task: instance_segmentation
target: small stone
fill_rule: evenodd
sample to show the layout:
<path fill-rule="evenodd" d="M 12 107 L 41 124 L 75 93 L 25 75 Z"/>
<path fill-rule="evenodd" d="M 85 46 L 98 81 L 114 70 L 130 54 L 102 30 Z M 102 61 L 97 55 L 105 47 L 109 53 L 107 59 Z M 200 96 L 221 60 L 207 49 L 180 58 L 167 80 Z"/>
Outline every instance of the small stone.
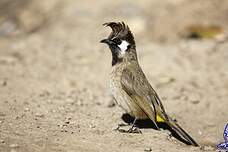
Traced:
<path fill-rule="evenodd" d="M 70 117 L 66 117 L 66 121 L 68 121 L 72 119 L 72 117 L 68 116 Z"/>
<path fill-rule="evenodd" d="M 63 125 L 61 124 L 57 124 L 57 125 L 61 130 L 63 127 Z"/>
<path fill-rule="evenodd" d="M 58 138 L 56 138 L 55 141 L 60 141 L 60 139 Z"/>
<path fill-rule="evenodd" d="M 2 86 L 7 86 L 7 82 L 8 81 L 4 80 L 3 79 Z"/>
<path fill-rule="evenodd" d="M 56 113 L 56 110 L 54 109 L 52 110 L 51 111 L 51 112 Z"/>
<path fill-rule="evenodd" d="M 80 99 L 77 100 L 77 105 L 80 106 L 84 105 L 83 104 L 83 101 Z"/>
<path fill-rule="evenodd" d="M 197 104 L 201 101 L 197 100 L 192 100 L 191 103 L 196 104 Z"/>
<path fill-rule="evenodd" d="M 36 117 L 40 117 L 40 118 L 44 117 L 44 114 L 38 113 L 35 114 Z"/>
<path fill-rule="evenodd" d="M 17 144 L 12 144 L 8 146 L 11 148 L 18 148 L 20 146 Z"/>
<path fill-rule="evenodd" d="M 80 128 L 80 125 L 78 124 L 77 123 L 76 128 Z"/>
<path fill-rule="evenodd" d="M 115 102 L 113 101 L 116 99 L 113 99 L 109 101 L 107 107 L 110 108 L 114 107 L 115 106 Z"/>
<path fill-rule="evenodd" d="M 175 81 L 175 79 L 171 77 L 170 77 L 163 76 L 159 77 L 159 82 L 162 84 L 167 84 Z"/>
<path fill-rule="evenodd" d="M 50 92 L 46 90 L 45 89 L 42 93 L 41 92 L 39 96 L 42 97 L 50 96 Z"/>
<path fill-rule="evenodd" d="M 31 110 L 29 108 L 25 108 L 24 111 L 27 112 Z"/>
<path fill-rule="evenodd" d="M 65 121 L 65 124 L 70 124 L 70 121 Z"/>
<path fill-rule="evenodd" d="M 145 147 L 144 152 L 152 152 L 152 148 L 146 148 Z"/>
<path fill-rule="evenodd" d="M 215 149 L 211 146 L 205 146 L 201 148 L 205 151 L 213 151 Z"/>
<path fill-rule="evenodd" d="M 75 102 L 72 98 L 68 98 L 67 97 L 66 102 L 73 105 Z"/>
<path fill-rule="evenodd" d="M 0 142 L 1 143 L 5 143 L 5 140 L 1 139 Z"/>
<path fill-rule="evenodd" d="M 101 103 L 100 102 L 96 102 L 96 105 L 101 105 Z"/>
<path fill-rule="evenodd" d="M 96 126 L 91 124 L 89 127 L 92 129 L 96 127 Z"/>
<path fill-rule="evenodd" d="M 48 98 L 47 103 L 52 104 L 53 103 L 51 99 L 49 99 Z"/>

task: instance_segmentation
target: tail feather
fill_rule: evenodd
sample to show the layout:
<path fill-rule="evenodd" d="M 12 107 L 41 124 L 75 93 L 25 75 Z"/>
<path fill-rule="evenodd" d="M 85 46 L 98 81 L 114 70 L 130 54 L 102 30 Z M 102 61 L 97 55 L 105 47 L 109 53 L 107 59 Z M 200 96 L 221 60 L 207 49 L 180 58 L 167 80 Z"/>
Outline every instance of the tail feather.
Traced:
<path fill-rule="evenodd" d="M 185 143 L 189 145 L 198 146 L 199 146 L 195 140 L 184 130 L 176 123 L 178 122 L 173 121 L 175 120 L 169 119 L 169 121 L 167 123 L 171 129 L 171 131 L 174 136 L 177 136 L 178 139 Z"/>

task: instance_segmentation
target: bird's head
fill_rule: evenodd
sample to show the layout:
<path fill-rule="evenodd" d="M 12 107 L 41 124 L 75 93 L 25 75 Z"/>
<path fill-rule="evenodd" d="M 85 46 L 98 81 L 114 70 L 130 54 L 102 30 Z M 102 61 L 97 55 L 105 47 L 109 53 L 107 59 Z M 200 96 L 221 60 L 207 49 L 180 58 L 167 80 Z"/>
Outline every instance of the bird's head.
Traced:
<path fill-rule="evenodd" d="M 112 53 L 112 65 L 114 66 L 116 64 L 121 62 L 133 60 L 137 60 L 137 57 L 135 47 L 135 43 L 133 35 L 130 30 L 128 26 L 123 22 L 109 22 L 102 25 L 111 27 L 112 31 L 108 38 L 104 39 L 99 42 L 104 43 L 106 43 L 109 47 Z"/>

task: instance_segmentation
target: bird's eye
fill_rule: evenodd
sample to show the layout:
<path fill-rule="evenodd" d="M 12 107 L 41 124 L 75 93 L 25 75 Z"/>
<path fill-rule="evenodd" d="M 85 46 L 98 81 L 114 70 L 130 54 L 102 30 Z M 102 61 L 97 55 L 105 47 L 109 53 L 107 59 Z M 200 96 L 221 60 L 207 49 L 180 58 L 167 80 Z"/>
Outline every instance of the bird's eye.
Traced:
<path fill-rule="evenodd" d="M 121 40 L 119 38 L 115 37 L 115 38 L 111 40 L 118 45 L 119 45 L 121 44 Z"/>

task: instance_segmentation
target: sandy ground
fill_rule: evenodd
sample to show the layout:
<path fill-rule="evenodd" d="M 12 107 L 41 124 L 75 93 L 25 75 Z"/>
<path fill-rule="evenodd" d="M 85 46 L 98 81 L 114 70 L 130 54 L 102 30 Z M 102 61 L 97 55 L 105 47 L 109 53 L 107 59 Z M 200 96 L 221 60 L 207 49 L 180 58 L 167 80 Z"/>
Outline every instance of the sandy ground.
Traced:
<path fill-rule="evenodd" d="M 133 152 L 151 151 L 155 152 L 170 151 L 180 152 L 207 151 L 215 151 L 216 144 L 223 141 L 222 135 L 224 126 L 228 121 L 227 99 L 228 95 L 228 42 L 219 43 L 215 40 L 194 40 L 178 39 L 178 34 L 186 24 L 202 21 L 201 24 L 217 23 L 225 28 L 227 17 L 217 14 L 227 11 L 226 0 L 216 4 L 212 1 L 203 1 L 171 0 L 161 2 L 157 1 L 124 1 L 116 0 L 112 2 L 102 0 L 98 1 L 80 1 L 70 0 L 64 1 L 51 0 L 36 2 L 25 6 L 8 16 L 9 20 L 0 27 L 0 90 L 0 152 L 55 152 L 112 152 L 116 151 L 127 152 Z M 113 105 L 109 90 L 109 73 L 111 69 L 111 53 L 106 46 L 99 44 L 99 40 L 107 36 L 110 31 L 100 25 L 108 21 L 123 21 L 129 24 L 136 38 L 139 60 L 149 80 L 162 99 L 167 112 L 178 121 L 201 146 L 198 148 L 186 145 L 173 138 L 169 138 L 169 133 L 165 131 L 157 131 L 153 129 L 141 129 L 142 134 L 124 134 L 112 130 L 122 121 L 121 116 L 124 112 L 118 107 Z M 218 9 L 218 13 L 211 13 L 213 9 Z"/>

